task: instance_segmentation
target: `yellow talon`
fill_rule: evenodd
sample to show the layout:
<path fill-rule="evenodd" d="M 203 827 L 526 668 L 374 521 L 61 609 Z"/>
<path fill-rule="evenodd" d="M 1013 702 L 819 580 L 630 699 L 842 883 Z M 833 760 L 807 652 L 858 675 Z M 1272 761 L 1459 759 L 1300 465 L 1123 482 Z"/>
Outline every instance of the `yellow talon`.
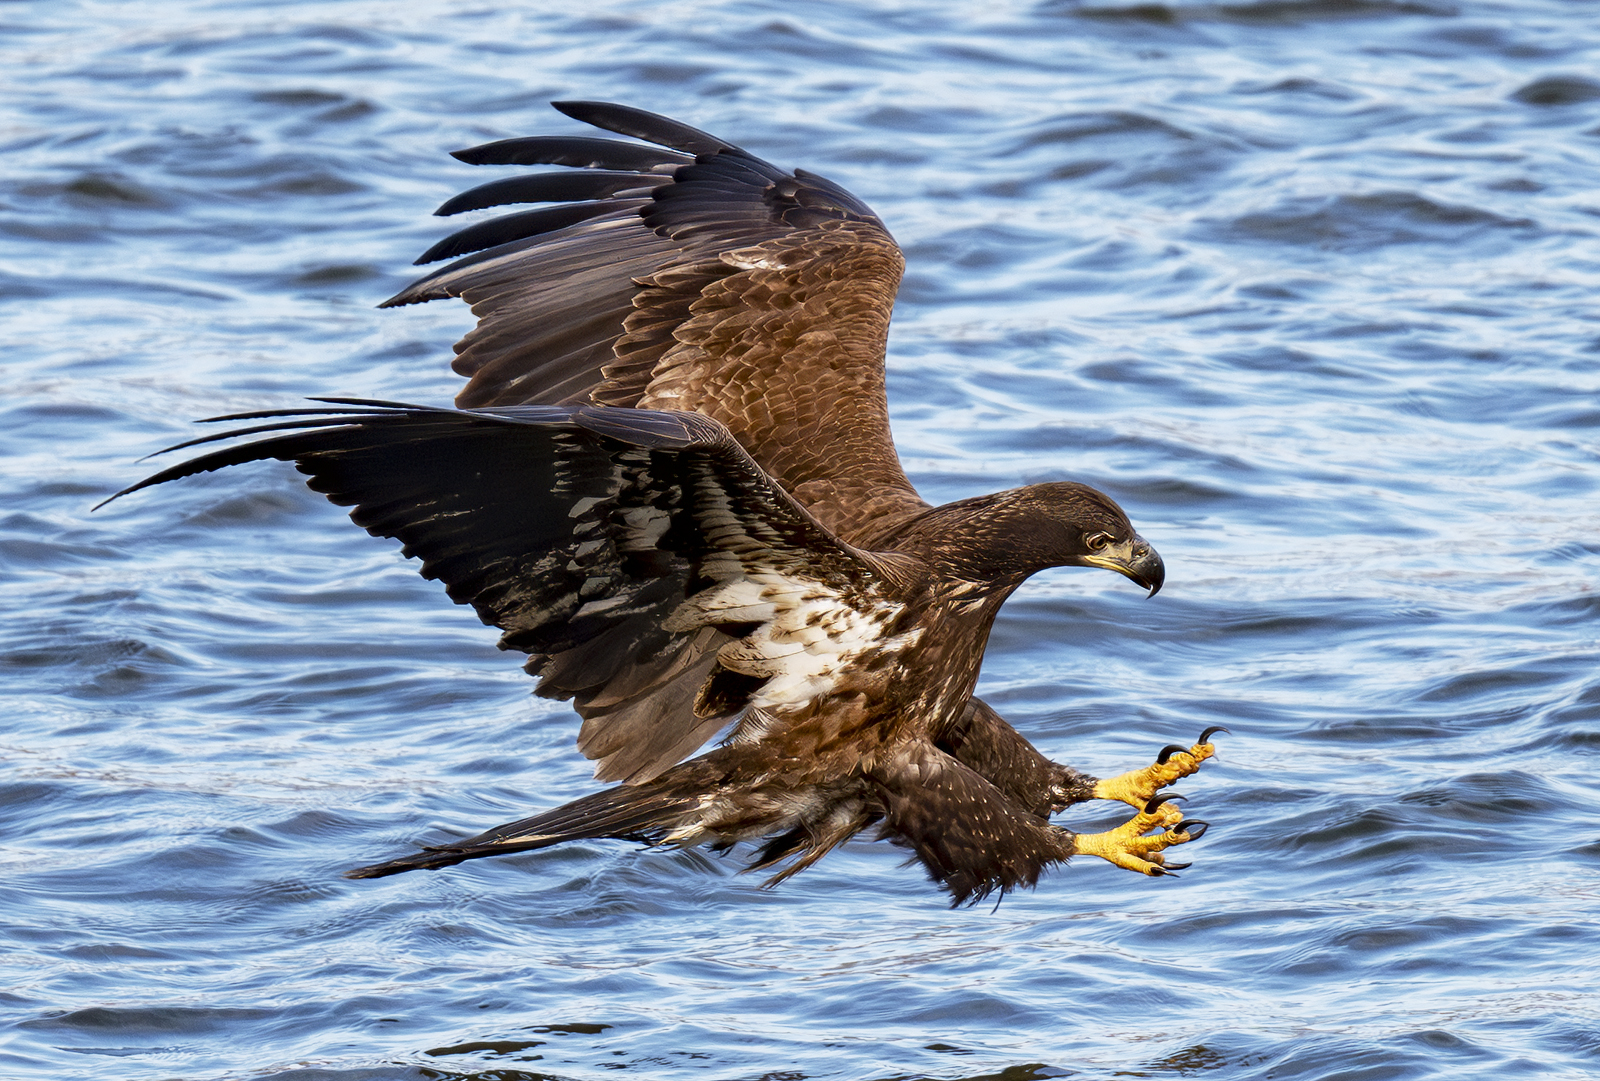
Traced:
<path fill-rule="evenodd" d="M 1205 760 L 1215 755 L 1217 749 L 1208 739 L 1215 731 L 1226 729 L 1210 728 L 1203 733 L 1200 741 L 1188 749 L 1172 747 L 1163 750 L 1163 760 L 1141 769 L 1130 771 L 1112 778 L 1096 781 L 1092 798 L 1122 801 L 1141 810 L 1160 789 L 1196 772 Z"/>
<path fill-rule="evenodd" d="M 1076 854 L 1099 856 L 1120 867 L 1150 876 L 1168 875 L 1162 850 L 1197 838 L 1205 832 L 1205 822 L 1184 822 L 1181 811 L 1172 803 L 1162 802 L 1148 810 L 1143 810 L 1121 826 L 1099 834 L 1077 834 L 1074 838 Z M 1149 830 L 1161 828 L 1162 833 L 1146 836 Z"/>

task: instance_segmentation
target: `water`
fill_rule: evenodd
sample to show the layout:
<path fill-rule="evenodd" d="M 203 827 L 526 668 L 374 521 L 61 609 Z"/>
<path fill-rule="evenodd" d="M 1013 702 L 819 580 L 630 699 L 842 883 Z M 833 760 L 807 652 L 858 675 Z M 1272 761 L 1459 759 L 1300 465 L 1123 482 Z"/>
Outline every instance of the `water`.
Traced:
<path fill-rule="evenodd" d="M 1588 1078 L 1600 1073 L 1597 619 L 1600 344 L 1600 17 L 1580 0 L 1267 0 L 1226 4 L 840 4 L 819 0 L 533 5 L 63 1 L 0 6 L 0 318 L 4 318 L 0 841 L 0 1072 L 9 1078 L 330 1081 L 643 1077 L 774 1078 Z M 1212 826 L 1180 882 L 1075 864 L 990 910 L 952 911 L 894 848 L 860 842 L 771 893 L 719 858 L 597 843 L 369 883 L 338 874 L 447 831 L 473 831 L 590 790 L 570 713 L 540 700 L 489 631 L 278 466 L 251 466 L 88 508 L 149 470 L 134 459 L 192 434 L 190 419 L 335 392 L 444 403 L 458 386 L 444 360 L 471 317 L 462 305 L 374 311 L 445 226 L 427 211 L 487 175 L 444 151 L 514 134 L 577 130 L 544 104 L 564 97 L 618 100 L 662 111 L 840 181 L 879 210 L 911 262 L 891 343 L 894 428 L 912 477 L 936 501 L 1051 477 L 1083 479 L 1111 491 L 1167 559 L 1168 587 L 1153 601 L 1109 574 L 1051 571 L 1008 606 L 991 645 L 982 691 L 1051 755 L 1102 774 L 1141 764 L 1162 744 L 1226 723 L 1220 759 L 1181 787 Z"/>

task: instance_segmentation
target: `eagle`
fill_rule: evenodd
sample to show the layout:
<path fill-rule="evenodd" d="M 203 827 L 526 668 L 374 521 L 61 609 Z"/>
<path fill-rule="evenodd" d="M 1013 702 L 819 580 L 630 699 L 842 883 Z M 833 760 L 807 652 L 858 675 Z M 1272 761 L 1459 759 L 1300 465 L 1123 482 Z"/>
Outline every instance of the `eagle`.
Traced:
<path fill-rule="evenodd" d="M 453 154 L 470 165 L 559 166 L 493 180 L 448 200 L 438 215 L 529 203 L 534 207 L 467 226 L 435 244 L 417 262 L 453 261 L 404 288 L 383 307 L 457 296 L 470 304 L 478 323 L 456 346 L 455 371 L 468 379 L 452 409 L 345 397 L 212 420 L 253 423 L 167 449 L 230 441 L 114 494 L 260 459 L 289 461 L 369 534 L 395 539 L 450 596 L 502 631 L 500 648 L 525 653 L 540 696 L 571 700 L 582 721 L 576 744 L 609 787 L 516 822 L 347 873 L 365 879 L 586 839 L 619 838 L 659 845 L 756 846 L 749 866 L 784 881 L 865 829 L 909 849 L 956 906 L 1036 883 L 1044 869 L 1085 854 L 1152 877 L 1185 869 L 1163 853 L 1204 833 L 1164 790 L 1215 754 L 1211 727 L 1192 745 L 1163 747 L 1152 763 L 1103 780 L 1048 759 L 974 692 L 987 639 L 1002 602 L 1033 573 L 1060 566 L 1109 568 L 1155 595 L 1165 580 L 1162 560 L 1110 497 L 1084 484 L 1055 481 L 929 506 L 909 482 L 892 444 L 885 394 L 886 332 L 905 260 L 880 218 L 841 186 L 800 168 L 789 173 L 726 141 L 664 116 L 613 103 L 555 102 L 565 115 L 623 138 L 559 135 L 504 139 Z M 1052 823 L 1052 815 L 1089 800 L 1124 801 L 1135 811 L 1120 827 L 1092 834 Z"/>

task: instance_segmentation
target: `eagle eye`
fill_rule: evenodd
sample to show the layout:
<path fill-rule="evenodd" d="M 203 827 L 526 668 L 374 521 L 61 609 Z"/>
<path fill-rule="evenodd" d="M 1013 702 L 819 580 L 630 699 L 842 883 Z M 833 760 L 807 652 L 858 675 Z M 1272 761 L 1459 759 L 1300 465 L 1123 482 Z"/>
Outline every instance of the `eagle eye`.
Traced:
<path fill-rule="evenodd" d="M 1085 542 L 1088 550 L 1092 552 L 1101 550 L 1114 540 L 1111 534 L 1103 532 L 1098 532 L 1087 537 Z"/>

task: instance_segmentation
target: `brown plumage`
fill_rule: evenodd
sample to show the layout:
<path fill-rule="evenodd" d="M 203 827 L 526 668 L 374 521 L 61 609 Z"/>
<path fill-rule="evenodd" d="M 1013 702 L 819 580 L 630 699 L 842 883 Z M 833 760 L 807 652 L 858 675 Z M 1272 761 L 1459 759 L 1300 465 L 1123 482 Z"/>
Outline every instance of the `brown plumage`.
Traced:
<path fill-rule="evenodd" d="M 789 175 L 722 140 L 651 113 L 600 103 L 558 103 L 569 116 L 654 145 L 588 137 L 513 138 L 456 154 L 471 164 L 553 164 L 570 170 L 498 179 L 450 200 L 440 214 L 524 201 L 560 204 L 478 223 L 443 240 L 420 260 L 463 256 L 396 295 L 390 306 L 459 295 L 480 319 L 457 347 L 456 370 L 470 379 L 454 410 L 331 398 L 328 407 L 218 418 L 267 422 L 203 440 L 267 434 L 175 466 L 126 490 L 264 457 L 291 461 L 370 533 L 396 538 L 453 597 L 504 631 L 501 647 L 526 652 L 541 695 L 571 699 L 584 720 L 577 745 L 613 787 L 517 823 L 351 873 L 368 878 L 582 838 L 619 837 L 674 844 L 764 842 L 753 863 L 787 877 L 870 825 L 911 848 L 957 903 L 1033 882 L 1047 865 L 1086 851 L 1151 875 L 1167 871 L 1160 850 L 1200 834 L 1153 794 L 1209 757 L 1209 743 L 1164 751 L 1159 764 L 1103 782 L 1049 761 L 973 693 L 986 640 L 1000 604 L 1028 575 L 1053 566 L 1105 566 L 1156 592 L 1163 564 L 1111 499 L 1081 484 L 1046 483 L 930 508 L 907 481 L 890 439 L 882 372 L 888 320 L 904 260 L 877 216 L 842 188 L 803 170 Z M 1089 837 L 1049 824 L 1049 815 L 1089 798 L 1117 798 L 1142 808 L 1123 830 Z"/>

